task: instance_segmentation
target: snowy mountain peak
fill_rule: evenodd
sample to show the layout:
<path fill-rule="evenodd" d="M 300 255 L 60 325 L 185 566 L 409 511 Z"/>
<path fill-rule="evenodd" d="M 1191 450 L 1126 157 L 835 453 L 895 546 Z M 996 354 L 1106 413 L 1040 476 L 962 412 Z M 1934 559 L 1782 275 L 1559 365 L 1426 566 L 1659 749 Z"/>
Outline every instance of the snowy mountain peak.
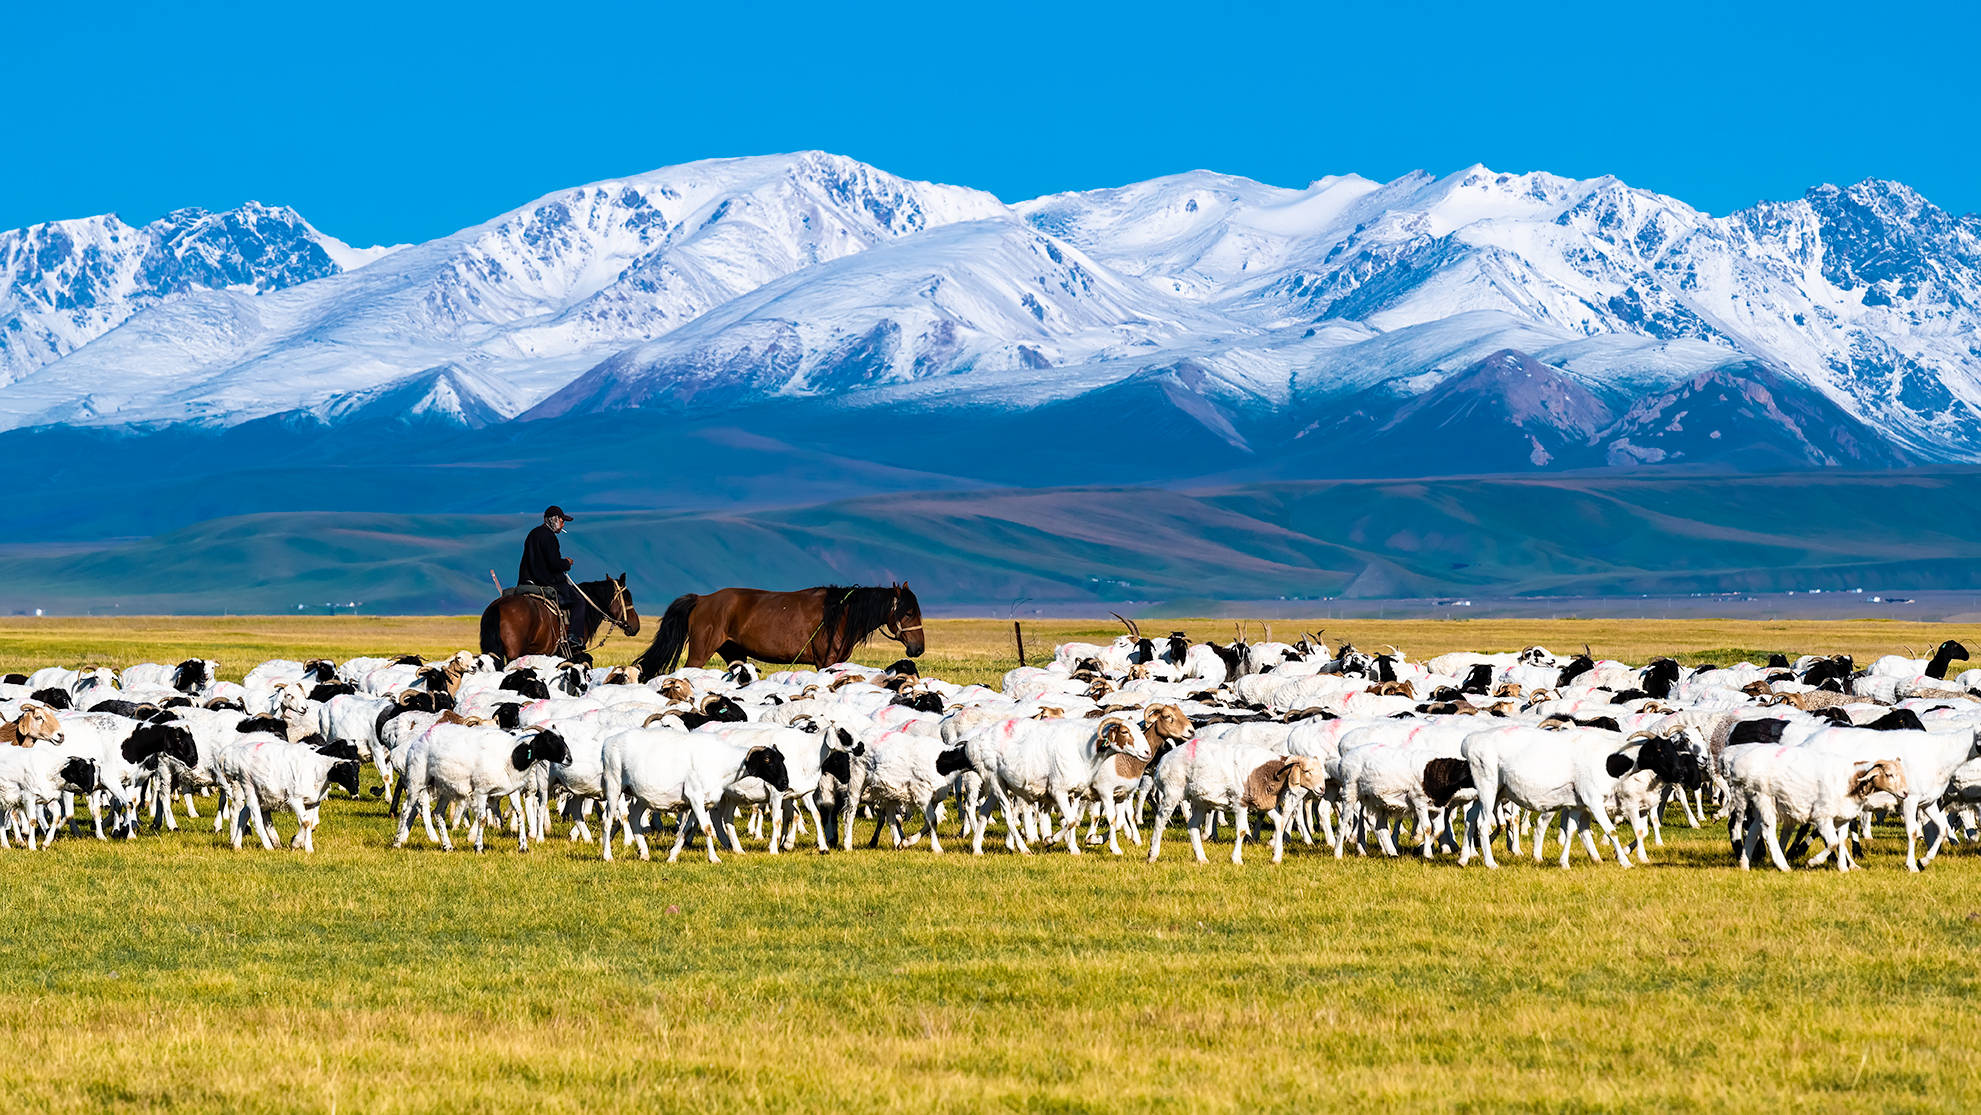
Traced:
<path fill-rule="evenodd" d="M 92 341 L 141 310 L 190 291 L 237 289 L 267 294 L 342 271 L 353 250 L 318 232 L 291 209 L 250 203 L 240 208 L 217 213 L 195 208 L 179 209 L 142 227 L 133 227 L 114 214 L 54 222 L 0 233 L 0 384 L 15 379 Z"/>
<path fill-rule="evenodd" d="M 1953 217 L 1902 184 L 1872 179 L 1716 217 L 1608 176 L 1584 179 L 1474 167 L 1383 182 L 1342 174 L 1291 189 L 1204 170 L 1006 205 L 984 191 L 907 179 L 825 151 L 699 161 L 559 190 L 449 236 L 397 249 L 353 249 L 319 233 L 290 209 L 253 203 L 221 213 L 183 209 L 137 229 L 110 215 L 0 234 L 1 424 L 237 423 L 273 414 L 362 427 L 399 420 L 470 427 L 655 405 L 687 414 L 803 399 L 807 408 L 951 404 L 1013 414 L 1132 408 L 1140 424 L 1183 421 L 1225 451 L 1262 454 L 1322 434 L 1373 461 L 1395 447 L 1357 441 L 1342 415 L 1407 440 L 1478 426 L 1449 445 L 1483 447 L 1512 468 L 1730 458 L 1735 435 L 1769 447 L 1749 458 L 1827 464 L 1981 458 L 1981 217 Z"/>

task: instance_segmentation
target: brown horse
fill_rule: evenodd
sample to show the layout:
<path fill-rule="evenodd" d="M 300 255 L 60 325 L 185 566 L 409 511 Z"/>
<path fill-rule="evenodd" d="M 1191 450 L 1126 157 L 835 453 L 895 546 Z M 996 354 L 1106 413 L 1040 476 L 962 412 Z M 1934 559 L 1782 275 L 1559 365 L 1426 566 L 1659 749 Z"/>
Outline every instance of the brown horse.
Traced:
<path fill-rule="evenodd" d="M 536 595 L 520 594 L 498 598 L 485 609 L 480 622 L 480 647 L 483 652 L 501 655 L 505 661 L 530 654 L 561 654 L 564 625 L 555 602 Z M 591 603 L 579 602 L 571 618 L 571 643 L 588 647 L 602 620 L 634 637 L 640 632 L 640 620 L 623 572 L 616 578 L 580 583 L 578 588 Z"/>
<path fill-rule="evenodd" d="M 699 667 L 716 653 L 729 665 L 748 657 L 767 662 L 822 666 L 845 661 L 856 647 L 869 641 L 877 631 L 902 643 L 909 658 L 921 655 L 925 648 L 918 600 L 906 583 L 882 587 L 823 586 L 782 592 L 730 587 L 707 594 L 686 594 L 673 601 L 665 612 L 652 645 L 636 661 L 642 681 L 673 670 L 686 650 L 686 664 Z"/>

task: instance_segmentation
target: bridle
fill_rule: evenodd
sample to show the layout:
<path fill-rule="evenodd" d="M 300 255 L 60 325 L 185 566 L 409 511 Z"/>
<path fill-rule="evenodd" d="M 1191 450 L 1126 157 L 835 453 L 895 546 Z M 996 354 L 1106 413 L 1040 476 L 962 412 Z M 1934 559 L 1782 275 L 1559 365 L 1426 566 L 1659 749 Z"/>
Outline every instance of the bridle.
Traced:
<path fill-rule="evenodd" d="M 893 601 L 889 616 L 882 626 L 881 631 L 890 638 L 905 643 L 904 634 L 911 631 L 920 633 L 923 629 L 922 624 L 918 622 L 912 625 L 902 625 L 899 622 L 900 598 L 897 594 Z"/>
<path fill-rule="evenodd" d="M 611 611 L 605 609 L 596 604 L 567 573 L 565 578 L 581 598 L 604 618 L 607 622 L 620 631 L 630 635 L 627 625 Z M 615 610 L 620 609 L 626 592 L 624 585 L 619 580 L 608 578 L 608 582 L 613 586 L 612 606 Z"/>

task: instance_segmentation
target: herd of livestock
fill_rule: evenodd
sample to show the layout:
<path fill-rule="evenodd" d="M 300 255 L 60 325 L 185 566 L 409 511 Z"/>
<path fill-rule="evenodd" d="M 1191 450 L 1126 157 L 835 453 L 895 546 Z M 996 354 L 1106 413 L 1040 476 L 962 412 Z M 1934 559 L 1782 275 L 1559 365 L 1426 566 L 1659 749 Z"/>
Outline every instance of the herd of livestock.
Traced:
<path fill-rule="evenodd" d="M 1842 655 L 1686 667 L 1667 657 L 1639 666 L 1531 647 L 1515 654 L 1452 653 L 1415 663 L 1391 647 L 1376 655 L 1308 635 L 1293 643 L 1146 638 L 1134 630 L 1108 644 L 1065 643 L 1046 666 L 1012 669 L 997 689 L 922 677 L 909 659 L 884 669 L 852 665 L 762 675 L 748 663 L 654 676 L 537 656 L 503 664 L 488 656 L 264 662 L 233 684 L 208 660 L 9 674 L 0 685 L 0 846 L 45 847 L 59 836 L 133 837 L 143 828 L 174 830 L 206 809 L 238 850 L 247 831 L 272 849 L 281 813 L 294 817 L 293 847 L 313 851 L 320 804 L 334 789 L 358 797 L 366 763 L 376 769 L 403 847 L 415 833 L 451 850 L 456 830 L 479 851 L 490 828 L 513 832 L 521 850 L 560 827 L 611 860 L 616 843 L 648 858 L 648 837 L 671 829 L 670 862 L 694 839 L 742 853 L 746 840 L 789 851 L 807 830 L 820 851 L 854 846 L 856 824 L 872 823 L 872 841 L 939 851 L 945 824 L 980 854 L 987 838 L 1017 852 L 1143 844 L 1154 861 L 1170 821 L 1181 818 L 1200 863 L 1206 837 L 1227 828 L 1238 863 L 1248 836 L 1268 842 L 1277 863 L 1289 835 L 1333 850 L 1495 862 L 1494 843 L 1542 859 L 1552 834 L 1568 867 L 1577 837 L 1591 858 L 1645 863 L 1670 808 L 1692 825 L 1723 817 L 1733 861 L 1746 868 L 1761 848 L 1781 870 L 1816 848 L 1808 862 L 1850 870 L 1878 815 L 1902 820 L 1909 868 L 1929 865 L 1947 841 L 1975 838 L 1981 778 L 1981 669 L 1947 676 L 1966 649 L 1949 640 L 1926 659 L 1888 656 L 1861 668 Z"/>

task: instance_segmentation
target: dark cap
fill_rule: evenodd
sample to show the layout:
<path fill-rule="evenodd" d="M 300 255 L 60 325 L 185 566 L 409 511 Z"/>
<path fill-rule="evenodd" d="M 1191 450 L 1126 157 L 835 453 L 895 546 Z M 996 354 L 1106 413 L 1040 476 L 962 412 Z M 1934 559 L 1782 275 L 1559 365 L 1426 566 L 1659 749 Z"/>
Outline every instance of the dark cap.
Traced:
<path fill-rule="evenodd" d="M 571 521 L 576 521 L 574 517 L 568 514 L 560 507 L 556 505 L 551 505 L 545 509 L 543 516 L 546 520 L 553 517 Z"/>

